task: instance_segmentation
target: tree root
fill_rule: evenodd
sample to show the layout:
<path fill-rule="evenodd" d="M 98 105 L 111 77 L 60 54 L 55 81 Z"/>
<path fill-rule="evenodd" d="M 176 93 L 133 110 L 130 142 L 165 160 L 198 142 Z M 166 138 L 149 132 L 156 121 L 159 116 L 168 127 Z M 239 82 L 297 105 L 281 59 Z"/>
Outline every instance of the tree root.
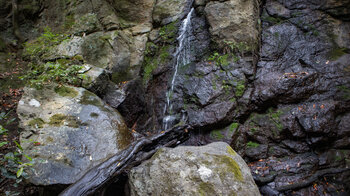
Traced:
<path fill-rule="evenodd" d="M 115 155 L 104 162 L 96 166 L 88 171 L 83 177 L 63 191 L 59 196 L 80 196 L 87 195 L 91 194 L 108 185 L 115 179 L 124 172 L 139 164 L 143 161 L 148 159 L 161 147 L 166 147 L 175 146 L 183 142 L 189 138 L 188 126 L 179 126 L 168 130 L 162 133 L 146 138 L 142 138 L 136 141 L 131 144 L 124 150 L 119 152 Z"/>
<path fill-rule="evenodd" d="M 278 187 L 276 187 L 276 190 L 281 192 L 284 191 L 293 190 L 302 188 L 306 187 L 310 185 L 318 179 L 318 178 L 328 174 L 335 174 L 347 171 L 350 171 L 350 168 L 330 168 L 328 169 L 320 170 L 315 173 L 310 177 L 304 181 L 302 182 L 289 185 Z"/>

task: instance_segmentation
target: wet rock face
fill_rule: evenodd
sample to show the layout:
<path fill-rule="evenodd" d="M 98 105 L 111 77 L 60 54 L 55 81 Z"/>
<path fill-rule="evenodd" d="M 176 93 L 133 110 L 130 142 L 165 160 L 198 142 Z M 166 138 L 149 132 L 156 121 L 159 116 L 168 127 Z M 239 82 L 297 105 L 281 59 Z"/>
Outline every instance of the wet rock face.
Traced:
<path fill-rule="evenodd" d="M 132 141 L 132 137 L 126 126 L 122 117 L 118 112 L 105 104 L 94 94 L 84 89 L 67 86 L 55 86 L 38 90 L 26 88 L 17 108 L 21 127 L 25 130 L 21 133 L 20 140 L 25 154 L 33 158 L 35 162 L 33 166 L 34 171 L 29 174 L 31 182 L 37 185 L 71 184 L 81 177 L 87 170 L 100 163 L 124 148 Z"/>
<path fill-rule="evenodd" d="M 289 194 L 291 190 L 295 195 L 306 195 L 314 193 L 321 195 L 329 194 L 333 195 L 337 192 L 349 192 L 349 171 L 345 171 L 349 164 L 348 160 L 349 134 L 347 130 L 350 124 L 347 120 L 349 115 L 349 105 L 350 73 L 348 60 L 350 56 L 349 51 L 350 30 L 346 10 L 348 2 L 336 1 L 327 1 L 319 4 L 302 1 L 267 1 L 263 8 L 260 59 L 257 65 L 256 78 L 253 84 L 255 89 L 250 102 L 260 108 L 260 112 L 253 112 L 239 127 L 233 134 L 232 143 L 233 148 L 249 162 L 255 179 L 261 188 L 261 193 L 268 195 Z M 339 15 L 333 13 L 336 6 L 339 11 Z M 334 176 L 338 181 L 333 180 L 328 176 Z"/>
<path fill-rule="evenodd" d="M 160 148 L 157 152 L 151 159 L 132 169 L 129 174 L 130 195 L 147 195 L 151 194 L 156 195 L 213 195 L 217 194 L 228 195 L 260 195 L 259 191 L 252 178 L 249 170 L 242 158 L 237 154 L 226 143 L 218 142 L 206 146 L 196 147 L 177 147 L 173 149 L 169 148 Z"/>

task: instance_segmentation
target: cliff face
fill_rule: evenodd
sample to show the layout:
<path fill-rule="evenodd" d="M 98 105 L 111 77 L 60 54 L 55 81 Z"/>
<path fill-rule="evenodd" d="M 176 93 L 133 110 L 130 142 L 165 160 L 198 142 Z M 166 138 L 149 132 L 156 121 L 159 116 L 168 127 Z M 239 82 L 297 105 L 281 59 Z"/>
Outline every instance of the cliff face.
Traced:
<path fill-rule="evenodd" d="M 162 132 L 164 118 L 168 116 L 172 118 L 172 124 L 185 123 L 193 127 L 193 134 L 185 145 L 202 145 L 215 141 L 226 141 L 247 161 L 262 194 L 271 195 L 285 194 L 308 195 L 314 194 L 323 195 L 349 191 L 350 175 L 348 170 L 350 157 L 350 64 L 350 4 L 347 0 L 297 1 L 269 0 L 261 2 L 253 0 L 233 0 L 219 1 L 197 0 L 193 1 L 179 0 L 89 0 L 27 1 L 18 1 L 19 9 L 18 21 L 20 33 L 30 43 L 34 43 L 46 27 L 59 34 L 67 34 L 67 38 L 39 55 L 39 63 L 54 62 L 61 59 L 70 60 L 79 58 L 78 64 L 90 67 L 86 73 L 91 78 L 83 82 L 82 86 L 96 94 L 112 107 L 118 110 L 124 118 L 127 126 L 145 135 Z M 12 33 L 11 4 L 6 1 L 0 1 L 0 45 L 16 45 L 16 38 Z M 193 7 L 191 32 L 189 36 L 187 62 L 174 69 L 178 61 L 179 36 L 183 21 Z"/>

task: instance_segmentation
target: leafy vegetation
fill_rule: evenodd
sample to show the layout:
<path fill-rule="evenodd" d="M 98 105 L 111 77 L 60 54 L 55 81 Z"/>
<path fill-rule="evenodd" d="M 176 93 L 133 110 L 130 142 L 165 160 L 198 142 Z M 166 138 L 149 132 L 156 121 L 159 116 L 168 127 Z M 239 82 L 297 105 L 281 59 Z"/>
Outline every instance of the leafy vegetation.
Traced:
<path fill-rule="evenodd" d="M 13 152 L 9 152 L 5 154 L 1 153 L 0 154 L 0 165 L 1 175 L 6 178 L 15 180 L 14 187 L 17 187 L 20 182 L 28 177 L 27 172 L 26 172 L 34 163 L 31 157 L 23 153 L 23 149 L 20 144 L 16 141 L 12 141 L 16 144 L 16 148 Z M 6 138 L 2 136 L 9 134 L 8 133 L 8 130 L 4 127 L 14 121 L 16 119 L 8 119 L 8 115 L 9 113 L 2 112 L 1 114 L 0 112 L 0 121 L 5 122 L 3 127 L 0 123 L 0 134 L 1 138 Z M 0 148 L 5 146 L 6 145 L 10 143 L 7 141 L 0 140 Z M 16 195 L 18 193 L 11 193 L 12 195 Z M 22 161 L 25 160 L 26 162 Z"/>
<path fill-rule="evenodd" d="M 32 63 L 28 63 L 29 70 L 26 74 L 20 77 L 20 79 L 25 80 L 31 86 L 39 89 L 48 84 L 53 82 L 70 84 L 75 85 L 80 85 L 82 80 L 86 76 L 80 72 L 83 67 L 79 65 L 81 60 L 81 56 L 74 57 L 71 59 L 59 59 L 54 62 L 50 62 L 42 63 L 42 59 L 43 55 L 48 55 L 49 51 L 55 46 L 59 44 L 63 41 L 69 37 L 65 34 L 56 34 L 51 32 L 50 28 L 45 28 L 44 33 L 34 41 L 25 43 L 24 56 L 32 60 Z"/>
<path fill-rule="evenodd" d="M 26 80 L 30 86 L 34 87 L 39 89 L 48 84 L 54 82 L 61 83 L 65 83 L 75 85 L 80 85 L 83 78 L 85 78 L 85 75 L 79 71 L 84 67 L 77 65 L 61 64 L 58 62 L 46 62 L 48 63 L 36 65 L 34 64 L 29 64 L 30 70 L 25 75 L 20 77 L 22 80 Z"/>
<path fill-rule="evenodd" d="M 27 57 L 32 60 L 39 61 L 41 56 L 50 51 L 51 48 L 59 44 L 64 40 L 68 38 L 68 35 L 64 34 L 56 34 L 52 32 L 50 28 L 45 28 L 43 34 L 35 40 L 32 42 L 26 42 L 24 45 L 24 56 Z"/>
<path fill-rule="evenodd" d="M 228 54 L 220 55 L 218 52 L 214 52 L 208 59 L 209 61 L 213 61 L 215 62 L 217 66 L 224 66 L 224 67 L 228 65 L 229 65 L 228 58 Z"/>

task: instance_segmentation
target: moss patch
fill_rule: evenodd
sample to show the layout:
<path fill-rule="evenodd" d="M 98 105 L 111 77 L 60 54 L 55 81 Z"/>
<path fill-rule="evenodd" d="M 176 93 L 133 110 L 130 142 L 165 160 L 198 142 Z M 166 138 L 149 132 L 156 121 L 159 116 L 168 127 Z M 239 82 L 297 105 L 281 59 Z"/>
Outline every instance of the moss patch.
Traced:
<path fill-rule="evenodd" d="M 59 126 L 63 125 L 63 123 L 66 118 L 66 116 L 62 114 L 56 114 L 50 117 L 50 121 L 49 123 L 50 125 L 58 127 Z"/>
<path fill-rule="evenodd" d="M 78 95 L 78 91 L 77 91 L 74 89 L 69 87 L 63 86 L 58 86 L 54 88 L 55 92 L 61 96 L 66 97 L 71 97 L 73 98 L 77 96 Z"/>
<path fill-rule="evenodd" d="M 56 114 L 52 116 L 51 115 L 49 125 L 57 127 L 64 125 L 65 122 L 66 124 L 66 126 L 70 127 L 77 128 L 82 125 L 83 125 L 76 117 L 72 116 L 67 116 L 63 114 Z"/>
<path fill-rule="evenodd" d="M 96 118 L 100 115 L 99 114 L 92 112 L 91 114 L 90 112 L 90 117 Z"/>
<path fill-rule="evenodd" d="M 236 152 L 229 146 L 227 146 L 227 151 L 230 155 L 235 156 L 236 154 Z"/>
<path fill-rule="evenodd" d="M 335 60 L 336 60 L 342 56 L 348 53 L 346 53 L 346 48 L 336 48 L 332 50 L 328 53 L 328 55 L 329 59 L 334 61 Z"/>
<path fill-rule="evenodd" d="M 239 166 L 235 160 L 229 156 L 225 155 L 210 155 L 213 156 L 216 162 L 222 165 L 222 167 L 218 167 L 216 170 L 217 174 L 218 172 L 221 179 L 221 180 L 225 179 L 225 176 L 229 173 L 230 173 L 234 174 L 235 178 L 240 181 L 242 182 L 243 180 L 243 178 L 240 167 Z"/>
<path fill-rule="evenodd" d="M 214 139 L 221 140 L 225 138 L 225 137 L 221 132 L 221 130 L 214 130 L 210 133 L 211 137 L 213 137 Z"/>
<path fill-rule="evenodd" d="M 176 25 L 178 22 L 178 20 L 175 21 L 169 24 L 162 27 L 161 28 L 159 32 L 160 37 L 163 42 L 167 42 L 169 43 L 174 42 L 176 38 L 177 32 L 178 29 Z"/>
<path fill-rule="evenodd" d="M 36 118 L 34 119 L 30 121 L 29 121 L 28 125 L 35 128 L 43 128 L 43 126 L 45 123 L 46 122 L 42 119 L 40 118 Z"/>
<path fill-rule="evenodd" d="M 202 196 L 211 195 L 215 195 L 216 192 L 213 185 L 209 183 L 203 182 L 202 181 L 199 185 L 198 190 L 199 195 Z"/>
<path fill-rule="evenodd" d="M 235 95 L 238 97 L 240 97 L 244 94 L 246 86 L 245 88 L 245 82 L 241 80 L 242 81 L 238 81 L 236 86 L 235 89 Z"/>
<path fill-rule="evenodd" d="M 250 141 L 247 143 L 247 148 L 255 148 L 260 146 L 260 144 Z"/>

